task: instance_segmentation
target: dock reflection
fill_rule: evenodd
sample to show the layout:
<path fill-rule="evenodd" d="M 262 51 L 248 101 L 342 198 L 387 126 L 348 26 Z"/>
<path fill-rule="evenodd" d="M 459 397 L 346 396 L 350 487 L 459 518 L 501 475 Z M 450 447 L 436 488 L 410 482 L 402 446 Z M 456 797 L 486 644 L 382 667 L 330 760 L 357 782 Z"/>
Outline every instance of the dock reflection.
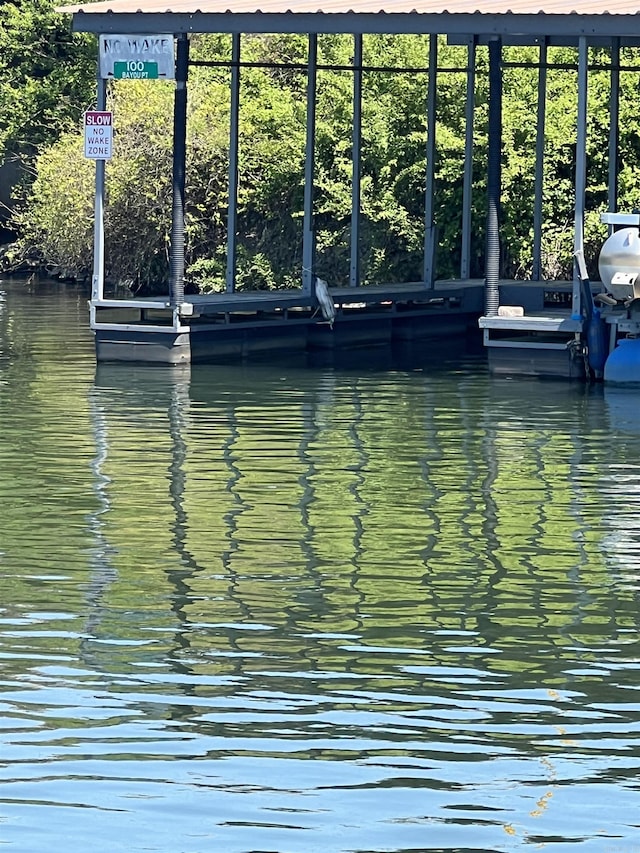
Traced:
<path fill-rule="evenodd" d="M 92 393 L 110 425 L 96 439 L 109 444 L 98 478 L 108 476 L 111 507 L 100 516 L 118 572 L 137 571 L 150 600 L 158 601 L 160 569 L 174 621 L 173 654 L 236 675 L 264 666 L 266 654 L 275 660 L 289 658 L 293 642 L 309 668 L 321 670 L 328 638 L 363 633 L 426 653 L 424 637 L 436 631 L 474 636 L 469 660 L 502 673 L 549 668 L 549 656 L 557 662 L 554 684 L 566 684 L 561 657 L 566 635 L 583 632 L 608 574 L 610 540 L 594 524 L 605 517 L 598 474 L 610 451 L 611 410 L 599 395 L 582 385 L 491 380 L 475 371 L 434 374 L 422 371 L 297 370 L 289 366 L 145 368 L 101 365 Z M 377 659 L 366 645 L 334 659 L 340 671 L 381 678 Z M 131 483 L 137 469 L 149 480 L 145 507 L 131 505 Z M 459 653 L 430 644 L 427 653 L 437 666 L 459 665 Z M 257 663 L 249 654 L 248 625 L 264 626 Z M 524 661 L 519 649 L 523 630 L 540 648 Z M 415 687 L 434 686 L 430 670 L 424 679 L 415 674 Z M 499 667 L 492 652 L 502 643 Z M 141 497 L 139 481 L 132 494 Z"/>

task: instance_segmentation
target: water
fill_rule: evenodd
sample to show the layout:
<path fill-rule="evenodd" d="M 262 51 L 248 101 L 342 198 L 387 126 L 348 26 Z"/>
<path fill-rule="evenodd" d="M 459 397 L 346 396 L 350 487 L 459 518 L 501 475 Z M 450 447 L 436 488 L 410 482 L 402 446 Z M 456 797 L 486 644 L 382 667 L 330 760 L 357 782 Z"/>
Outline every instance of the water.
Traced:
<path fill-rule="evenodd" d="M 178 369 L 95 366 L 84 292 L 58 285 L 36 289 L 4 282 L 0 306 L 0 847 L 9 851 L 158 851 L 174 853 L 257 851 L 398 851 L 640 850 L 640 616 L 640 424 L 635 394 L 566 384 L 490 379 L 482 360 L 471 357 L 414 367 L 365 366 L 239 365 Z"/>

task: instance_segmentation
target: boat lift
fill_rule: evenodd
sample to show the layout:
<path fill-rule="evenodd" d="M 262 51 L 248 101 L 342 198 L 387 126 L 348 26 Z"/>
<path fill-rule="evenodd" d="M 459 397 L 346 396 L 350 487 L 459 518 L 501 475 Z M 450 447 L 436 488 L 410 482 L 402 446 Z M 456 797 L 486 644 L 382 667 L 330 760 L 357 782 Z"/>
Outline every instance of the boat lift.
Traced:
<path fill-rule="evenodd" d="M 640 45 L 640 18 L 635 0 L 621 0 L 613 10 L 591 0 L 576 7 L 575 0 L 533 3 L 528 0 L 488 0 L 480 10 L 466 0 L 331 0 L 270 0 L 264 7 L 256 0 L 129 0 L 97 0 L 59 9 L 72 14 L 74 30 L 97 33 L 172 33 L 176 42 L 172 224 L 169 291 L 165 299 L 117 301 L 104 296 L 104 160 L 96 163 L 95 246 L 91 317 L 99 359 L 181 361 L 194 357 L 193 341 L 207 337 L 206 354 L 230 317 L 246 317 L 245 303 L 262 297 L 235 292 L 237 241 L 238 128 L 241 33 L 308 33 L 307 112 L 301 288 L 278 294 L 264 294 L 264 311 L 257 310 L 255 325 L 244 323 L 244 344 L 263 338 L 265 321 L 272 331 L 307 324 L 305 334 L 290 337 L 308 342 L 308 325 L 321 307 L 315 290 L 314 167 L 318 36 L 324 33 L 351 33 L 354 39 L 354 98 L 350 292 L 346 297 L 329 287 L 337 311 L 333 331 L 347 328 L 342 319 L 364 304 L 361 326 L 371 320 L 372 340 L 401 325 L 395 317 L 382 324 L 376 322 L 384 306 L 432 317 L 438 307 L 465 315 L 457 333 L 464 337 L 467 314 L 475 312 L 493 372 L 586 377 L 605 373 L 589 359 L 589 328 L 594 329 L 594 317 L 608 325 L 607 350 L 614 352 L 620 339 L 636 334 L 634 305 L 601 303 L 591 312 L 579 263 L 584 254 L 588 75 L 590 47 L 607 47 L 611 55 L 608 209 L 616 216 L 620 48 Z M 361 287 L 360 277 L 361 230 L 360 177 L 362 70 L 362 39 L 367 33 L 429 34 L 429 91 L 426 109 L 424 256 L 422 281 Z M 190 33 L 230 33 L 232 41 L 226 293 L 200 297 L 184 295 L 185 147 Z M 503 50 L 511 44 L 538 46 L 539 64 L 533 223 L 533 270 L 529 281 L 504 281 L 500 276 L 501 115 Z M 547 282 L 542 279 L 543 192 L 547 54 L 549 47 L 577 46 L 578 66 L 574 236 L 575 270 L 571 282 Z M 460 279 L 440 283 L 436 267 L 437 224 L 434 215 L 437 84 L 437 36 L 467 47 L 467 90 Z M 489 116 L 485 276 L 482 282 L 470 280 L 470 247 L 476 53 L 481 46 L 489 49 Z M 546 292 L 566 292 L 570 302 L 566 309 L 545 306 Z M 106 105 L 106 80 L 99 75 L 97 109 Z M 482 287 L 484 305 L 477 303 L 479 283 Z M 274 335 L 266 346 L 278 345 Z"/>

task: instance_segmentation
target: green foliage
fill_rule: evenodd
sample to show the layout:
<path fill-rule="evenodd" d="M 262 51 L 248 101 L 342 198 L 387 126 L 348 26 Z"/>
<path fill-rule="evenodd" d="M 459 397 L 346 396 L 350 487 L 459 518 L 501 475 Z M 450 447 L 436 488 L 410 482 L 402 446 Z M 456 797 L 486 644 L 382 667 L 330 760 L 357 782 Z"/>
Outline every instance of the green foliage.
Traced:
<path fill-rule="evenodd" d="M 93 167 L 84 157 L 83 143 L 76 133 L 68 133 L 42 154 L 38 160 L 37 176 L 32 188 L 33 203 L 30 209 L 30 215 L 23 219 L 22 239 L 23 253 L 31 256 L 39 254 L 51 266 L 65 270 L 69 276 L 83 276 L 91 268 L 93 232 Z"/>
<path fill-rule="evenodd" d="M 43 143 L 51 143 L 62 131 L 79 118 L 95 86 L 95 38 L 85 35 L 71 35 L 69 18 L 55 13 L 53 0 L 5 0 L 0 6 L 0 163 L 8 153 L 32 157 Z"/>
<path fill-rule="evenodd" d="M 171 136 L 170 123 L 172 91 L 171 84 L 159 82 L 145 88 L 140 81 L 132 81 L 114 91 L 110 102 L 118 131 L 113 160 L 108 163 L 106 180 L 105 231 L 107 235 L 105 265 L 107 275 L 114 280 L 131 284 L 134 288 L 147 287 L 156 280 L 165 281 L 170 227 L 171 194 L 170 190 Z M 64 135 L 38 158 L 36 179 L 32 187 L 29 207 L 20 219 L 22 242 L 28 250 L 37 247 L 48 261 L 80 277 L 87 275 L 91 267 L 93 232 L 93 187 L 94 163 L 84 158 L 81 133 L 73 132 Z"/>
<path fill-rule="evenodd" d="M 303 67 L 252 67 L 242 69 L 238 201 L 238 287 L 269 289 L 300 284 L 305 154 L 306 75 Z M 427 74 L 377 70 L 364 72 L 361 183 L 362 276 L 365 282 L 419 280 L 423 263 Z M 116 129 L 114 156 L 107 168 L 106 259 L 108 277 L 138 288 L 166 288 L 170 231 L 172 84 L 127 81 L 112 85 L 109 96 Z M 186 241 L 187 277 L 201 289 L 220 290 L 225 288 L 228 166 L 229 69 L 194 67 L 191 72 L 189 92 Z M 334 284 L 348 283 L 351 219 L 353 76 L 348 70 L 318 70 L 314 223 L 317 245 L 316 272 Z M 538 70 L 521 66 L 538 60 L 536 48 L 505 48 L 501 229 L 504 276 L 524 278 L 531 274 L 533 255 L 533 218 Z M 47 259 L 83 275 L 91 267 L 91 167 L 79 155 L 79 133 L 68 133 L 42 153 L 31 198 L 21 220 L 26 246 L 37 246 Z M 549 49 L 549 61 L 567 66 L 548 70 L 543 198 L 543 273 L 550 278 L 570 277 L 572 268 L 576 115 L 576 50 L 567 48 Z M 435 221 L 438 231 L 437 277 L 459 277 L 465 129 L 466 49 L 440 43 L 438 63 L 441 68 L 438 87 Z M 598 216 L 607 203 L 609 73 L 595 70 L 590 74 L 587 196 L 586 253 L 592 268 L 604 235 Z M 478 47 L 477 66 L 470 275 L 484 275 L 488 79 L 486 48 Z M 629 209 L 640 204 L 640 121 L 636 113 L 635 73 L 621 74 L 620 207 Z M 371 35 L 364 38 L 364 65 L 425 70 L 428 63 L 429 37 Z M 296 35 L 243 36 L 242 59 L 253 63 L 305 65 L 307 38 Z M 319 64 L 350 66 L 354 49 L 352 36 L 320 36 Z M 192 39 L 192 59 L 225 62 L 230 58 L 230 37 L 204 34 Z M 607 66 L 607 51 L 592 51 L 591 59 Z M 622 62 L 638 63 L 628 50 Z"/>
<path fill-rule="evenodd" d="M 173 84 L 156 80 L 150 85 L 144 81 L 127 81 L 126 85 L 113 85 L 108 105 L 113 109 L 116 132 L 113 158 L 106 167 L 105 232 L 108 236 L 105 246 L 105 270 L 107 278 L 129 284 L 134 290 L 147 289 L 167 281 L 171 223 L 172 104 Z"/>

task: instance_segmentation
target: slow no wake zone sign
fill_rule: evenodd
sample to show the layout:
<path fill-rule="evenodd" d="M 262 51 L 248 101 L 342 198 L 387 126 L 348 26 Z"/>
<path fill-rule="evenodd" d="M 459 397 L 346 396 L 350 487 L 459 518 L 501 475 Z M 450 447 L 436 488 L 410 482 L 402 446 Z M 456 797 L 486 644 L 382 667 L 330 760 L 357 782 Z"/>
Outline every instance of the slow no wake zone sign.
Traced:
<path fill-rule="evenodd" d="M 86 158 L 98 160 L 106 160 L 112 158 L 113 138 L 113 114 L 109 111 L 87 111 L 84 115 L 84 153 Z"/>

